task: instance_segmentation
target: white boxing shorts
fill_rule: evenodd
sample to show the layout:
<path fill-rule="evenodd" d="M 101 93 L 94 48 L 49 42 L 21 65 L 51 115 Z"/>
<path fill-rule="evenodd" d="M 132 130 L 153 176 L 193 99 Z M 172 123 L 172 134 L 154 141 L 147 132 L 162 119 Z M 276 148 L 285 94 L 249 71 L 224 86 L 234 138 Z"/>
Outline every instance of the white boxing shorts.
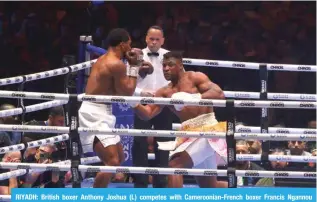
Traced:
<path fill-rule="evenodd" d="M 178 153 L 185 151 L 189 154 L 193 162 L 193 168 L 202 169 L 216 169 L 218 165 L 225 165 L 227 161 L 227 145 L 225 139 L 213 138 L 208 139 L 206 138 L 189 138 L 180 145 L 173 151 L 170 152 L 170 158 L 171 158 Z M 181 124 L 181 130 L 188 131 L 201 131 L 206 132 L 210 131 L 219 132 L 224 132 L 226 126 L 222 121 L 221 126 L 216 119 L 214 113 L 210 113 L 208 114 L 204 114 L 192 119 L 186 121 Z"/>
<path fill-rule="evenodd" d="M 95 103 L 89 102 L 84 101 L 81 106 L 78 112 L 79 118 L 79 127 L 96 128 L 100 128 L 104 129 L 115 128 L 116 118 L 112 113 L 112 105 Z M 93 144 L 96 136 L 105 148 L 111 145 L 115 145 L 120 142 L 120 136 L 111 134 L 107 135 L 101 134 L 80 134 L 80 140 L 82 145 L 83 153 L 93 152 Z"/>

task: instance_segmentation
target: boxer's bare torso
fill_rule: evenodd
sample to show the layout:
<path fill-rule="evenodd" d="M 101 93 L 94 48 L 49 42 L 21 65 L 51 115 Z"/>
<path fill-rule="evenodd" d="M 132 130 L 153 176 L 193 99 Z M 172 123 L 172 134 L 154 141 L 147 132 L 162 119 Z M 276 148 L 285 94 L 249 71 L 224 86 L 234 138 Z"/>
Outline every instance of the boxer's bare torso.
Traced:
<path fill-rule="evenodd" d="M 155 97 L 171 98 L 173 94 L 180 92 L 184 92 L 192 94 L 200 93 L 201 94 L 206 93 L 204 92 L 209 91 L 208 99 L 223 99 L 222 90 L 215 84 L 209 80 L 207 76 L 201 73 L 197 72 L 188 71 L 181 74 L 176 84 L 171 82 L 167 86 L 160 89 L 156 92 Z M 175 110 L 174 105 L 169 105 L 168 108 L 180 118 L 181 122 L 194 118 L 200 115 L 209 113 L 213 112 L 213 107 L 195 106 L 186 106 L 180 111 Z M 160 113 L 164 106 L 160 105 L 148 105 L 146 106 L 142 106 L 138 107 L 135 111 L 139 116 L 144 118 L 149 119 L 155 116 Z"/>

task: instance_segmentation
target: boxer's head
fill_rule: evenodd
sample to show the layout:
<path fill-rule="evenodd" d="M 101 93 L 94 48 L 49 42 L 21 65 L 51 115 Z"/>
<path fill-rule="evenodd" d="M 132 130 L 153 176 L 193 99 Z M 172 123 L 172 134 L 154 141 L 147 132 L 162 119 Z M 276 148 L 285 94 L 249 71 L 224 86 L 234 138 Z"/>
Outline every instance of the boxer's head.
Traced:
<path fill-rule="evenodd" d="M 163 29 L 161 27 L 157 26 L 153 26 L 148 29 L 146 37 L 146 42 L 147 46 L 150 50 L 152 52 L 157 52 L 161 47 L 164 43 L 164 36 Z"/>
<path fill-rule="evenodd" d="M 115 49 L 115 50 L 120 52 L 121 54 L 121 55 L 125 56 L 126 52 L 130 51 L 131 49 L 131 39 L 129 33 L 124 29 L 120 28 L 116 28 L 116 29 L 111 30 L 108 35 L 106 40 L 109 48 Z"/>
<path fill-rule="evenodd" d="M 179 74 L 185 71 L 184 70 L 184 69 L 182 61 L 182 56 L 180 52 L 179 52 L 172 51 L 165 54 L 164 53 L 163 60 L 163 71 L 165 79 L 168 80 L 173 81 L 171 80 L 176 80 L 179 78 Z"/>

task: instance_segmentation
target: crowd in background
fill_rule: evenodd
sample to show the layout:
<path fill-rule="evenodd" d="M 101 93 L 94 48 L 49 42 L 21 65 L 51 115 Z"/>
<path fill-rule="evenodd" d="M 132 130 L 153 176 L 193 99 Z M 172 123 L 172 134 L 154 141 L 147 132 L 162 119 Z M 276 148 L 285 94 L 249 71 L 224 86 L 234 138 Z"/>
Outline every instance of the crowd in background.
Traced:
<path fill-rule="evenodd" d="M 131 34 L 134 47 L 145 48 L 145 33 L 149 27 L 156 24 L 164 28 L 165 43 L 163 47 L 170 50 L 182 51 L 184 57 L 192 58 L 249 62 L 316 65 L 316 2 L 192 2 L 86 2 L 0 2 L 0 52 L 1 56 L 0 71 L 1 78 L 28 74 L 57 68 L 61 67 L 63 55 L 78 55 L 78 43 L 80 35 L 92 35 L 95 45 L 104 47 L 107 34 L 113 27 L 125 27 Z M 260 88 L 258 71 L 223 68 L 215 68 L 186 66 L 187 70 L 201 71 L 205 73 L 224 90 L 259 92 Z M 269 92 L 296 93 L 305 93 L 316 94 L 316 74 L 301 72 L 275 72 L 269 72 Z M 301 128 L 316 128 L 316 116 L 314 110 L 269 110 L 270 126 Z M 25 91 L 50 92 L 63 92 L 63 77 L 50 79 L 27 83 L 25 87 Z M 297 155 L 316 155 L 316 146 L 302 142 L 288 142 L 282 147 L 271 152 L 282 152 Z M 239 109 L 237 116 L 245 125 L 260 125 L 260 111 L 256 109 Z M 46 110 L 25 116 L 28 122 L 33 119 L 43 120 L 47 118 Z M 7 90 L 16 90 L 17 85 L 11 85 L 0 88 Z M 223 113 L 222 109 L 216 109 L 220 121 Z M 276 166 L 271 168 L 283 168 L 287 166 Z M 12 99 L 6 101 L 12 104 Z M 50 85 L 53 80 L 55 85 Z M 249 145 L 239 142 L 244 146 Z"/>

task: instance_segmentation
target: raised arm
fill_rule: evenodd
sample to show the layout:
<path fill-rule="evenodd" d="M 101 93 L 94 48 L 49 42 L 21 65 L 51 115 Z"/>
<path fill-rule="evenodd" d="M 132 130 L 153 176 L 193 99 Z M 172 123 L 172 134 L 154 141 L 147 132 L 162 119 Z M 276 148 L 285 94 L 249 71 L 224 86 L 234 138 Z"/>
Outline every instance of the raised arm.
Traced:
<path fill-rule="evenodd" d="M 139 104 L 133 109 L 135 109 L 135 113 L 139 116 L 140 119 L 145 120 L 149 120 L 153 118 L 159 114 L 162 110 L 164 107 L 164 105 L 156 105 L 152 104 L 144 106 L 144 105 Z M 155 93 L 155 97 L 163 97 L 163 94 L 164 90 L 162 89 L 160 89 Z"/>
<path fill-rule="evenodd" d="M 137 77 L 135 76 L 128 76 L 127 74 L 127 70 L 126 66 L 123 62 L 119 61 L 118 61 L 114 63 L 113 63 L 110 69 L 111 72 L 113 77 L 115 86 L 116 92 L 118 95 L 132 96 L 135 90 L 137 82 Z"/>
<path fill-rule="evenodd" d="M 204 99 L 226 99 L 222 90 L 218 85 L 214 83 L 204 74 L 200 72 L 195 72 L 193 75 L 193 79 L 201 95 L 201 98 Z"/>

